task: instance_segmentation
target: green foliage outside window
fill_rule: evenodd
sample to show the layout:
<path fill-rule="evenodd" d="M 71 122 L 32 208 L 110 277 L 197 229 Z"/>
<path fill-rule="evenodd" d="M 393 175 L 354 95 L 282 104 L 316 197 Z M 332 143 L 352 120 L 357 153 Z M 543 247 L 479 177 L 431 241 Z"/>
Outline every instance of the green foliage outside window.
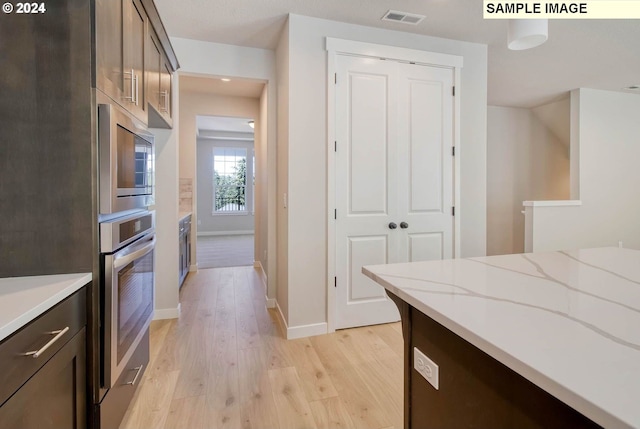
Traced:
<path fill-rule="evenodd" d="M 214 171 L 215 181 L 215 211 L 245 211 L 246 173 L 247 167 L 246 162 L 246 158 L 241 158 L 234 167 L 235 171 L 234 175 L 219 175 L 217 171 Z"/>

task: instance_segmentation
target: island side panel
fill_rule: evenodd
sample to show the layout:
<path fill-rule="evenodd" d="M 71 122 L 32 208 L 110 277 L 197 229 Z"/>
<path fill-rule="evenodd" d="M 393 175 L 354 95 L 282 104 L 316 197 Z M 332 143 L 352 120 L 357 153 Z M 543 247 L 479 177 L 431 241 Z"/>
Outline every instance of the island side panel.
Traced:
<path fill-rule="evenodd" d="M 397 296 L 387 290 L 387 294 L 397 306 L 401 317 L 402 330 L 404 342 L 404 373 L 404 428 L 407 429 L 411 428 L 411 411 L 410 413 L 411 402 L 407 399 L 410 398 L 411 386 L 412 351 L 411 330 L 411 318 L 410 313 L 412 308 L 404 301 Z"/>
<path fill-rule="evenodd" d="M 411 334 L 405 337 L 405 345 L 410 344 L 411 350 L 405 352 L 405 377 L 409 377 L 410 390 L 405 398 L 405 409 L 410 412 L 409 419 L 405 415 L 406 428 L 509 428 L 527 429 L 532 428 L 600 428 L 600 426 L 557 399 L 422 313 L 414 308 L 409 306 Z M 439 366 L 439 391 L 430 385 L 413 367 L 413 347 L 417 347 Z"/>

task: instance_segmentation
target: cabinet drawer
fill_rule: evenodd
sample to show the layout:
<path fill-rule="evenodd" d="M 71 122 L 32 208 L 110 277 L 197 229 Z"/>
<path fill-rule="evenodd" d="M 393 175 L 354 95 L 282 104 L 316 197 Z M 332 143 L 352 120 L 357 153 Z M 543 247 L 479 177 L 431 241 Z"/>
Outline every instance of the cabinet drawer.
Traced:
<path fill-rule="evenodd" d="M 120 424 L 137 388 L 142 380 L 142 377 L 148 366 L 150 353 L 149 346 L 149 328 L 145 334 L 128 363 L 126 368 L 113 387 L 106 394 L 100 405 L 99 418 L 100 422 L 99 427 L 102 429 L 117 429 Z"/>
<path fill-rule="evenodd" d="M 87 425 L 86 352 L 86 332 L 84 328 L 70 340 L 32 377 L 0 408 L 0 429 L 43 429 L 86 429 Z"/>
<path fill-rule="evenodd" d="M 0 344 L 0 396 L 0 404 L 2 404 L 16 391 L 59 350 L 86 325 L 86 287 L 84 287 L 27 325 Z M 65 329 L 69 328 L 63 333 L 47 348 L 37 357 L 25 353 L 39 350 L 52 341 L 57 335 L 51 333 Z"/>

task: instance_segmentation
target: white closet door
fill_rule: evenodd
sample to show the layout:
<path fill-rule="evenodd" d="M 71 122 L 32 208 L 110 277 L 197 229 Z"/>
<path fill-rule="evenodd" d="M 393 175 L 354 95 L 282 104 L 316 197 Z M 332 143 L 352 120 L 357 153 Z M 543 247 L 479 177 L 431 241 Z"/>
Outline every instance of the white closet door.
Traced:
<path fill-rule="evenodd" d="M 398 260 L 412 262 L 453 257 L 453 171 L 454 159 L 452 151 L 453 141 L 453 69 L 407 64 L 398 64 L 398 159 L 399 163 L 396 192 L 398 196 L 399 230 L 399 251 Z"/>
<path fill-rule="evenodd" d="M 335 156 L 336 176 L 336 329 L 399 321 L 399 313 L 381 286 L 364 276 L 361 271 L 363 265 L 379 264 L 439 258 L 451 254 L 453 217 L 445 206 L 452 198 L 452 162 L 444 157 L 444 147 L 452 141 L 452 110 L 447 108 L 442 88 L 451 84 L 452 71 L 448 68 L 448 77 L 441 73 L 443 69 L 408 65 L 377 59 L 337 55 L 338 81 L 336 87 L 336 126 L 337 148 Z M 401 222 L 407 222 L 407 229 L 400 228 Z"/>

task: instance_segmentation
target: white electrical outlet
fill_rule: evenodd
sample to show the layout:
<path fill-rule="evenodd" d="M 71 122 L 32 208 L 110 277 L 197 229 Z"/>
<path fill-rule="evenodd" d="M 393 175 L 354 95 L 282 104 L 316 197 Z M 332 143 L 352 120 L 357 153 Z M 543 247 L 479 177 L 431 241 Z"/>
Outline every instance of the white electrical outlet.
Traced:
<path fill-rule="evenodd" d="M 437 390 L 439 390 L 439 368 L 437 364 L 430 359 L 416 347 L 414 347 L 414 369 L 419 373 Z"/>

